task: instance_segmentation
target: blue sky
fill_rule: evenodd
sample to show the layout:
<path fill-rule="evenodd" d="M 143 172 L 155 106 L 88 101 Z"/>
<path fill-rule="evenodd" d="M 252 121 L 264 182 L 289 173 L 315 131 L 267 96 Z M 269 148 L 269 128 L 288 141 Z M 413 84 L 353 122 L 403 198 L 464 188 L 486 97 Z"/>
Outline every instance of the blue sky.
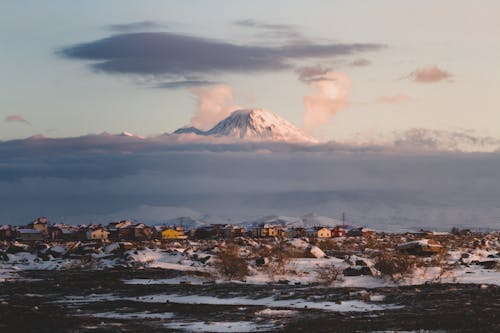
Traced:
<path fill-rule="evenodd" d="M 153 22 L 158 25 L 144 30 L 165 32 L 211 39 L 246 46 L 272 46 L 287 43 L 283 35 L 271 35 L 264 25 L 284 25 L 312 43 L 325 44 L 343 43 L 347 44 L 364 43 L 387 45 L 384 49 L 330 57 L 293 59 L 293 66 L 284 70 L 236 71 L 217 71 L 203 76 L 204 80 L 223 83 L 232 88 L 236 105 L 268 108 L 302 127 L 305 109 L 304 96 L 316 93 L 314 85 L 307 85 L 297 79 L 296 67 L 321 65 L 346 74 L 352 82 L 349 89 L 347 106 L 333 115 L 329 121 L 314 130 L 316 136 L 325 139 L 349 140 L 354 134 L 369 135 L 418 127 L 438 129 L 472 129 L 488 135 L 500 136 L 499 103 L 496 89 L 500 84 L 500 40 L 498 36 L 500 24 L 495 15 L 500 9 L 497 1 L 483 1 L 480 6 L 469 1 L 380 1 L 122 1 L 48 2 L 28 1 L 2 2 L 0 13 L 1 70 L 0 85 L 0 109 L 3 120 L 12 115 L 21 116 L 27 121 L 1 121 L 0 126 L 0 139 L 5 140 L 39 134 L 50 136 L 72 136 L 90 133 L 131 131 L 143 135 L 170 132 L 187 123 L 196 111 L 196 98 L 187 86 L 181 89 L 161 89 L 152 87 L 158 78 L 151 75 L 111 74 L 90 69 L 91 60 L 66 58 L 56 52 L 61 49 L 128 32 L 112 30 L 111 25 Z M 415 70 L 435 67 L 451 76 L 433 83 L 417 83 L 408 76 Z M 358 59 L 370 60 L 367 66 L 349 66 L 348 63 Z M 259 25 L 252 27 L 233 24 L 242 20 L 250 20 Z"/>

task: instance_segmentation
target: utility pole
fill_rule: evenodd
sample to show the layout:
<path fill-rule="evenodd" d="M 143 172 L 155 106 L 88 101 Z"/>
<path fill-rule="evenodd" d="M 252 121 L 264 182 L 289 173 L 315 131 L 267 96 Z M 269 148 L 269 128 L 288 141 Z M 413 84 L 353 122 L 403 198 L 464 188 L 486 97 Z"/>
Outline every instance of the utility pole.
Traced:
<path fill-rule="evenodd" d="M 345 226 L 345 214 L 343 211 L 342 216 L 342 226 Z"/>

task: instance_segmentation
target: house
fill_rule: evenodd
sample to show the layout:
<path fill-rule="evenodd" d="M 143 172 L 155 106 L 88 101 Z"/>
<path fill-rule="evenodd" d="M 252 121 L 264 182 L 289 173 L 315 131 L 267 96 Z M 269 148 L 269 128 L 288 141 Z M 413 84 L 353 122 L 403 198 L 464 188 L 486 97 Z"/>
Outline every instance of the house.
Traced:
<path fill-rule="evenodd" d="M 59 223 L 48 227 L 48 238 L 52 240 L 58 240 L 69 241 L 78 240 L 77 237 L 76 233 L 78 232 L 79 228 L 79 227 L 71 225 L 61 224 L 63 223 Z M 81 240 L 85 240 L 86 239 L 85 232 Z"/>
<path fill-rule="evenodd" d="M 99 227 L 95 228 L 87 230 L 86 235 L 87 240 L 107 240 L 109 236 L 109 232 L 103 228 L 102 227 Z"/>
<path fill-rule="evenodd" d="M 342 237 L 346 235 L 346 229 L 342 226 L 337 226 L 332 229 L 331 230 L 331 236 L 334 237 Z"/>
<path fill-rule="evenodd" d="M 375 231 L 372 230 L 367 228 L 361 227 L 357 228 L 354 228 L 350 230 L 346 233 L 346 236 L 351 237 L 372 237 L 375 235 Z"/>
<path fill-rule="evenodd" d="M 285 231 L 285 237 L 290 238 L 294 238 L 305 237 L 306 235 L 306 229 L 302 227 L 295 227 L 291 228 L 286 228 Z"/>
<path fill-rule="evenodd" d="M 116 241 L 142 241 L 151 239 L 153 235 L 153 229 L 147 226 L 143 223 L 138 223 L 138 224 L 128 220 L 123 220 L 119 222 L 112 222 L 108 224 L 107 229 L 110 233 L 109 238 Z"/>
<path fill-rule="evenodd" d="M 65 228 L 61 228 L 62 235 L 61 236 L 62 240 L 66 241 L 70 241 L 85 240 L 86 238 L 85 232 L 81 232 L 79 228 L 70 228 L 72 229 Z"/>
<path fill-rule="evenodd" d="M 63 237 L 68 238 L 72 239 L 70 240 L 84 241 L 88 239 L 87 237 L 87 233 L 90 229 L 88 226 L 84 225 L 80 225 L 77 230 L 72 233 L 68 233 L 67 231 L 63 231 Z M 109 233 L 108 235 L 108 240 L 109 238 Z"/>
<path fill-rule="evenodd" d="M 45 234 L 49 233 L 48 232 L 48 227 L 47 223 L 48 221 L 46 217 L 39 217 L 36 219 L 28 225 L 27 229 L 32 229 L 36 231 L 39 231 Z"/>
<path fill-rule="evenodd" d="M 147 226 L 143 223 L 142 223 L 132 226 L 131 225 L 132 232 L 132 236 L 133 240 L 139 241 L 143 241 L 151 239 L 153 234 L 153 231 L 151 227 Z"/>
<path fill-rule="evenodd" d="M 223 228 L 223 236 L 226 238 L 242 237 L 245 233 L 245 228 L 231 225 L 227 225 L 227 226 Z"/>
<path fill-rule="evenodd" d="M 184 233 L 183 227 L 178 227 L 174 228 L 170 227 L 165 229 L 164 229 L 161 234 L 162 235 L 162 239 L 187 239 L 187 237 Z"/>
<path fill-rule="evenodd" d="M 322 227 L 314 227 L 306 230 L 306 235 L 307 237 L 316 238 L 331 238 L 331 232 L 328 228 Z"/>
<path fill-rule="evenodd" d="M 128 241 L 133 240 L 133 236 L 134 232 L 132 226 L 135 224 L 131 221 L 127 220 L 121 220 L 123 221 L 109 223 L 107 227 L 107 229 L 109 232 L 109 238 L 113 240 L 115 240 Z"/>
<path fill-rule="evenodd" d="M 262 224 L 252 230 L 252 236 L 260 238 L 265 237 L 284 237 L 286 228 L 284 226 L 280 225 L 276 225 Z"/>
<path fill-rule="evenodd" d="M 53 240 L 62 240 L 63 238 L 63 233 L 61 228 L 54 226 L 52 226 L 48 228 L 48 239 Z"/>
<path fill-rule="evenodd" d="M 0 240 L 10 240 L 14 238 L 14 233 L 11 226 L 9 225 L 0 225 Z"/>
<path fill-rule="evenodd" d="M 41 241 L 45 240 L 45 234 L 41 231 L 32 229 L 24 228 L 20 228 L 22 229 L 17 229 L 17 235 L 16 239 L 18 240 L 25 241 Z"/>
<path fill-rule="evenodd" d="M 195 237 L 201 239 L 212 239 L 223 238 L 225 233 L 224 229 L 225 230 L 228 226 L 227 224 L 212 224 L 210 225 L 201 227 L 196 229 L 195 233 Z"/>
<path fill-rule="evenodd" d="M 331 238 L 331 230 L 327 228 L 323 227 L 316 229 L 317 238 Z"/>

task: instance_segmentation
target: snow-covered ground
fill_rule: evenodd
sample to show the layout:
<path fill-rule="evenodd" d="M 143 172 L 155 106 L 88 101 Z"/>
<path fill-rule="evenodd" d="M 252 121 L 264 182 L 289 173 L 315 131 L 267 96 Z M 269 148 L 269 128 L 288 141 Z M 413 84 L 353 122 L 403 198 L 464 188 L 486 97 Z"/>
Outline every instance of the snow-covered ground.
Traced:
<path fill-rule="evenodd" d="M 225 245 L 225 241 L 187 241 L 183 243 L 155 244 L 136 246 L 128 250 L 121 250 L 117 244 L 110 244 L 103 246 L 92 244 L 80 244 L 78 249 L 84 256 L 72 254 L 67 244 L 51 244 L 40 250 L 30 249 L 15 243 L 18 252 L 7 250 L 0 259 L 0 282 L 7 280 L 19 278 L 19 272 L 31 270 L 65 270 L 78 269 L 103 270 L 116 267 L 149 268 L 170 270 L 179 272 L 179 277 L 155 279 L 137 279 L 125 280 L 126 284 L 196 284 L 232 282 L 246 284 L 267 284 L 271 283 L 300 284 L 326 284 L 330 286 L 372 288 L 387 286 L 422 284 L 427 283 L 467 283 L 500 285 L 500 270 L 499 239 L 492 237 L 482 245 L 466 247 L 457 245 L 449 249 L 445 257 L 438 263 L 433 264 L 432 258 L 422 258 L 420 262 L 426 264 L 414 267 L 411 271 L 396 278 L 383 274 L 376 269 L 373 254 L 380 250 L 366 248 L 344 256 L 329 256 L 317 246 L 309 244 L 308 239 L 293 239 L 286 241 L 286 248 L 281 251 L 292 251 L 296 255 L 285 259 L 280 263 L 270 255 L 257 265 L 258 251 L 271 250 L 277 243 L 270 240 L 240 239 L 239 256 L 243 258 L 249 271 L 242 277 L 232 279 L 222 275 L 217 266 L 219 252 Z M 357 246 L 356 242 L 366 242 L 365 240 L 340 238 L 336 246 L 340 247 Z M 338 278 L 328 278 L 335 273 Z M 365 274 L 357 274 L 363 269 Z M 416 243 L 426 243 L 424 240 Z"/>
<path fill-rule="evenodd" d="M 129 300 L 147 303 L 165 303 L 170 302 L 180 304 L 226 305 L 251 306 L 265 306 L 274 309 L 286 308 L 287 309 L 314 309 L 337 312 L 354 312 L 377 311 L 387 309 L 393 309 L 399 307 L 395 305 L 381 305 L 369 303 L 357 300 L 342 301 L 338 302 L 320 301 L 313 301 L 302 299 L 296 299 L 282 300 L 272 297 L 258 298 L 258 299 L 238 297 L 228 298 L 222 298 L 210 296 L 190 295 L 169 295 L 160 294 L 156 295 L 149 295 L 140 297 L 130 298 Z"/>
<path fill-rule="evenodd" d="M 232 333 L 241 332 L 251 332 L 268 331 L 276 328 L 273 324 L 257 324 L 253 322 L 248 321 L 226 322 L 219 322 L 215 321 L 207 322 L 199 321 L 195 322 L 191 321 L 192 322 L 173 322 L 165 324 L 165 327 L 182 331 L 189 332 L 234 332 Z"/>

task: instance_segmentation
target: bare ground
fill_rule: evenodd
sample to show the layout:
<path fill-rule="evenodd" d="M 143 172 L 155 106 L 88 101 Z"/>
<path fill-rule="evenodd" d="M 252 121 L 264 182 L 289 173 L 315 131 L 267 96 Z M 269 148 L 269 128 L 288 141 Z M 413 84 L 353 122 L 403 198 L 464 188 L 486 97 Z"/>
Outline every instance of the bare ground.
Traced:
<path fill-rule="evenodd" d="M 227 284 L 179 285 L 151 284 L 147 285 L 136 285 L 124 284 L 122 280 L 134 278 L 159 279 L 177 277 L 180 272 L 165 270 L 142 270 L 120 269 L 101 271 L 34 271 L 22 272 L 23 279 L 0 283 L 0 332 L 172 332 L 180 330 L 168 328 L 168 323 L 211 322 L 253 322 L 264 331 L 301 332 L 358 332 L 393 331 L 500 332 L 500 287 L 492 285 L 435 284 L 364 290 L 360 288 L 335 288 L 316 286 L 270 284 L 266 285 Z M 259 298 L 273 296 L 277 299 L 304 299 L 318 301 L 340 302 L 350 300 L 362 300 L 370 303 L 368 295 L 373 294 L 382 295 L 386 298 L 373 304 L 384 304 L 401 305 L 396 309 L 366 312 L 334 312 L 307 308 L 295 309 L 295 315 L 289 316 L 277 314 L 270 318 L 256 316 L 256 312 L 267 308 L 262 306 L 178 304 L 170 302 L 160 303 L 146 303 L 134 297 L 159 294 L 214 296 L 220 298 L 236 297 Z M 147 312 L 160 318 L 99 318 L 95 314 L 112 312 L 122 314 L 136 314 Z M 85 302 L 86 298 L 96 295 L 112 294 L 118 297 L 95 302 Z M 64 301 L 66 296 L 81 296 L 82 302 Z M 161 318 L 165 313 L 172 314 L 172 318 Z"/>

